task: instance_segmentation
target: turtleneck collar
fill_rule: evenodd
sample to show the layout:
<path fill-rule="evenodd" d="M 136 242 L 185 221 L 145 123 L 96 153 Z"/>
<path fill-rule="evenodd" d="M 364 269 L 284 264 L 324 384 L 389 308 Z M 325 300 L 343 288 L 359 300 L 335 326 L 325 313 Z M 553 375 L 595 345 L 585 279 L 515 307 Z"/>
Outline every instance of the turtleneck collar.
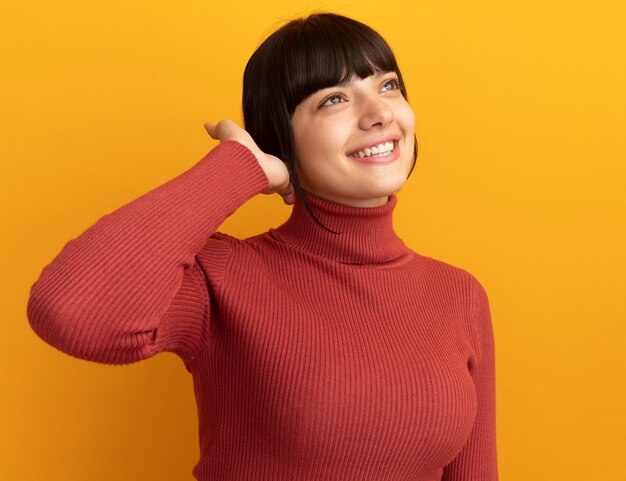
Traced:
<path fill-rule="evenodd" d="M 376 207 L 352 207 L 329 201 L 305 192 L 305 196 L 310 209 L 322 223 L 337 234 L 329 232 L 315 222 L 306 210 L 300 198 L 296 196 L 291 215 L 287 221 L 277 228 L 269 230 L 271 236 L 293 247 L 346 264 L 380 264 L 390 262 L 411 254 L 410 250 L 404 244 L 394 231 L 392 220 L 393 211 L 397 203 L 397 197 L 392 194 L 386 204 Z"/>

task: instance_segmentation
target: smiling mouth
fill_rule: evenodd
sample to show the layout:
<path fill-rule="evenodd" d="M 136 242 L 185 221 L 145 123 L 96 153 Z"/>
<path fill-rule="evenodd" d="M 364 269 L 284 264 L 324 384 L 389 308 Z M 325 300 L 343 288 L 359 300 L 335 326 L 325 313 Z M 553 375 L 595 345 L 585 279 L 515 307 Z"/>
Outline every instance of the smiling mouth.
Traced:
<path fill-rule="evenodd" d="M 365 158 L 381 156 L 387 155 L 393 152 L 397 148 L 398 140 L 393 140 L 365 148 L 362 150 L 356 151 L 348 154 L 348 157 L 355 158 Z"/>

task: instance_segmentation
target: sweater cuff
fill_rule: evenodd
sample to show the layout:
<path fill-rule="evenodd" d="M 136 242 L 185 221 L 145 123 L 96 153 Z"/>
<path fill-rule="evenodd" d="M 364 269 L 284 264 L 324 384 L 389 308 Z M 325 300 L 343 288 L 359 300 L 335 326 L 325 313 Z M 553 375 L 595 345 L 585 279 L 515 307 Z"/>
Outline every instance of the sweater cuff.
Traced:
<path fill-rule="evenodd" d="M 229 178 L 236 179 L 236 182 L 221 182 L 214 186 L 213 192 L 206 192 L 207 197 L 225 199 L 229 216 L 249 199 L 270 188 L 270 183 L 254 154 L 244 145 L 236 141 L 228 140 L 219 144 L 201 159 L 193 168 L 206 169 L 207 176 L 214 172 L 225 173 Z M 200 176 L 198 182 L 213 184 L 210 179 Z"/>

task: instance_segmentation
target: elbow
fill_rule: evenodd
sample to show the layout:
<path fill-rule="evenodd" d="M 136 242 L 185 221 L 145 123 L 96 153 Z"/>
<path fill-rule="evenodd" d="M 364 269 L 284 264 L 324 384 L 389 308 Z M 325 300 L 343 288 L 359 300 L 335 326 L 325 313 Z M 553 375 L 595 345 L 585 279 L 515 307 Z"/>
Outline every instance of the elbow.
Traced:
<path fill-rule="evenodd" d="M 70 348 L 72 330 L 68 318 L 55 303 L 48 299 L 52 296 L 47 297 L 41 294 L 36 282 L 31 288 L 27 304 L 27 318 L 30 325 L 34 332 L 45 342 L 65 352 Z"/>
<path fill-rule="evenodd" d="M 45 296 L 40 294 L 35 283 L 31 289 L 27 305 L 27 317 L 29 324 L 38 337 L 51 346 L 64 353 L 80 359 L 107 364 L 127 364 L 139 361 L 153 355 L 152 350 L 155 333 L 151 330 L 136 332 L 125 332 L 119 329 L 115 330 L 115 323 L 107 319 L 100 318 L 93 313 L 83 312 L 73 304 L 68 306 L 55 301 L 55 296 Z"/>

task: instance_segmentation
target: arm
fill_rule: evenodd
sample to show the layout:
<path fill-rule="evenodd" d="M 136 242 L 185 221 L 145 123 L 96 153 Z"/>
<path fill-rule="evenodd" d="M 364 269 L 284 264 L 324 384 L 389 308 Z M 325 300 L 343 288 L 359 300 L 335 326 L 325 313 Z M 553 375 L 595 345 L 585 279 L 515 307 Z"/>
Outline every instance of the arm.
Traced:
<path fill-rule="evenodd" d="M 176 351 L 189 359 L 199 347 L 209 300 L 204 274 L 194 257 L 221 223 L 249 198 L 268 189 L 270 183 L 254 154 L 240 143 L 231 141 L 222 143 L 187 171 L 100 219 L 78 237 L 68 242 L 54 260 L 42 270 L 40 278 L 32 285 L 26 313 L 32 327 L 43 340 L 70 355 L 102 363 L 121 364 L 139 361 L 165 350 Z"/>
<path fill-rule="evenodd" d="M 475 335 L 474 343 L 477 347 L 477 360 L 471 369 L 471 375 L 475 383 L 478 403 L 477 414 L 474 427 L 466 444 L 456 458 L 444 468 L 442 481 L 498 481 L 498 474 L 496 440 L 495 363 L 495 351 L 493 330 L 488 299 L 485 290 L 478 281 L 474 281 L 473 319 L 475 324 Z"/>

